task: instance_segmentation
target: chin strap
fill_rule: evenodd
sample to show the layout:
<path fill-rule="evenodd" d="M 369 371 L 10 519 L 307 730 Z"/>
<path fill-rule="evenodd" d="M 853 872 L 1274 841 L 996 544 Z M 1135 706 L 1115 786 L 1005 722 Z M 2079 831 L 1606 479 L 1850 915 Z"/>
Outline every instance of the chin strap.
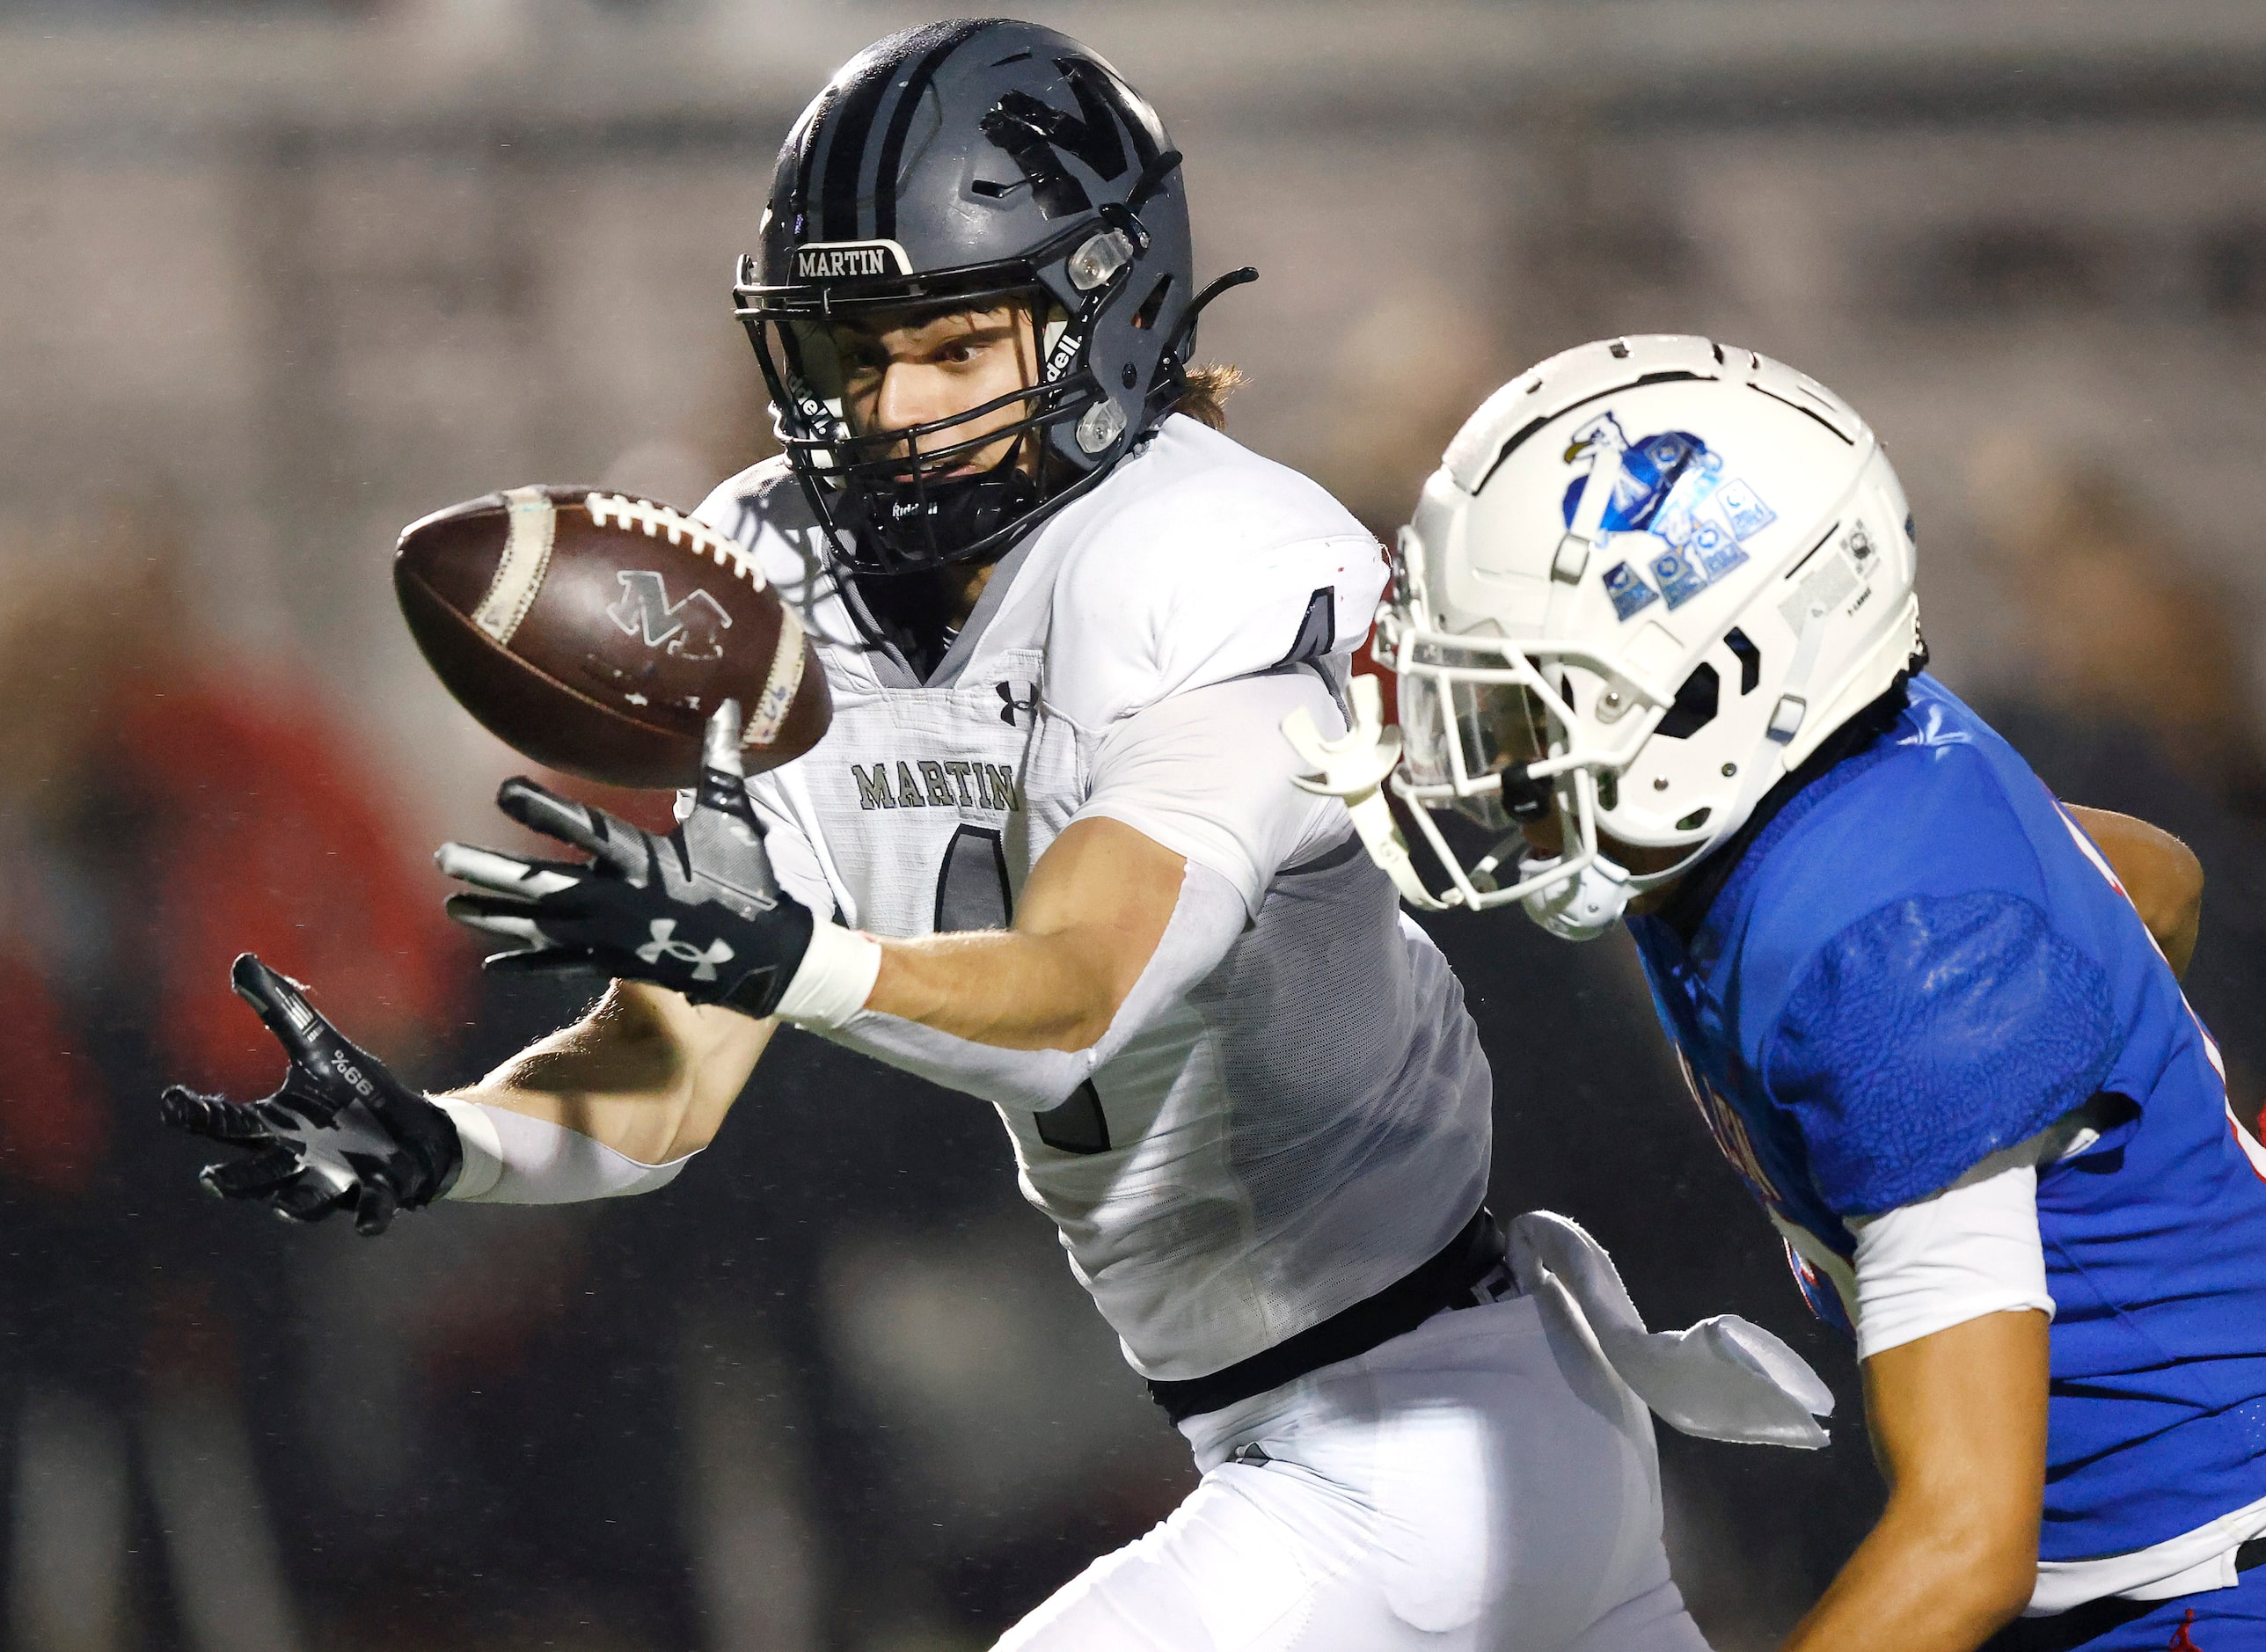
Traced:
<path fill-rule="evenodd" d="M 1319 772 L 1294 778 L 1293 783 L 1307 793 L 1341 800 L 1370 857 L 1386 873 L 1405 901 L 1421 910 L 1443 911 L 1457 903 L 1437 899 L 1422 885 L 1381 787 L 1401 758 L 1401 732 L 1382 725 L 1380 689 L 1377 677 L 1365 674 L 1351 679 L 1352 727 L 1335 741 L 1324 737 L 1308 709 L 1301 706 L 1283 719 L 1281 728 L 1301 760 Z"/>
<path fill-rule="evenodd" d="M 1601 855 L 1591 858 L 1573 877 L 1536 891 L 1522 899 L 1521 907 L 1531 921 L 1553 936 L 1575 942 L 1597 939 L 1619 922 L 1634 892 L 1628 873 Z M 1522 861 L 1517 871 L 1521 879 L 1545 873 L 1563 861 L 1562 856 L 1542 861 Z"/>

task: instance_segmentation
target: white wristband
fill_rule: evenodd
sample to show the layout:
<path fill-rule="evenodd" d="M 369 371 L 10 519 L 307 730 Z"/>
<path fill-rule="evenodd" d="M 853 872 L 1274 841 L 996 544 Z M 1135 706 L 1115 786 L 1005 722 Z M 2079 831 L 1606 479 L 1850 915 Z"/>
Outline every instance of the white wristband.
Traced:
<path fill-rule="evenodd" d="M 873 990 L 881 962 L 881 947 L 871 937 L 826 921 L 815 926 L 808 947 L 775 1012 L 782 1019 L 815 1031 L 836 1031 L 862 1010 Z"/>
<path fill-rule="evenodd" d="M 427 1098 L 448 1115 L 456 1129 L 460 1144 L 461 1168 L 444 1197 L 458 1200 L 478 1200 L 493 1190 L 503 1173 L 503 1151 L 497 1129 L 486 1109 L 479 1105 L 439 1097 Z"/>

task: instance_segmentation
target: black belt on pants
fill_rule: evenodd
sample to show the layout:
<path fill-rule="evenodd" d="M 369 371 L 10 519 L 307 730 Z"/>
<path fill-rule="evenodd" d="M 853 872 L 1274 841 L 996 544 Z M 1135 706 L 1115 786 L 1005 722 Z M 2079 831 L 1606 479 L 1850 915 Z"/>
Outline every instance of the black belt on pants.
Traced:
<path fill-rule="evenodd" d="M 1985 1643 L 1980 1652 L 2067 1652 L 2170 1604 L 2170 1599 L 2144 1601 L 2112 1597 L 2089 1602 L 2058 1615 L 2018 1619 Z M 2266 1537 L 2244 1542 L 2235 1552 L 2236 1571 L 2248 1571 L 2266 1563 Z"/>
<path fill-rule="evenodd" d="M 1417 1327 L 1444 1309 L 1473 1306 L 1495 1298 L 1486 1290 L 1499 1273 L 1507 1280 L 1505 1239 L 1488 1210 L 1482 1207 L 1439 1253 L 1400 1280 L 1359 1303 L 1254 1356 L 1204 1377 L 1178 1381 L 1149 1381 L 1150 1395 L 1173 1422 L 1217 1409 L 1282 1385 L 1315 1370 L 1363 1354 Z"/>

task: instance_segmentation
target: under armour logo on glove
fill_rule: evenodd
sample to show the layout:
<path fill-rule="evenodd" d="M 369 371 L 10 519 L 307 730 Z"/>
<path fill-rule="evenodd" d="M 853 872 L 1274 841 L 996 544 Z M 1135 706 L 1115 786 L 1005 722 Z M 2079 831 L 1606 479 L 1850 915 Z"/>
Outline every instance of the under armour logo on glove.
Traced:
<path fill-rule="evenodd" d="M 718 978 L 717 965 L 731 961 L 735 955 L 732 947 L 721 939 L 713 939 L 705 950 L 685 941 L 674 939 L 676 920 L 662 917 L 651 922 L 651 940 L 636 950 L 640 961 L 656 964 L 664 954 L 676 961 L 695 964 L 691 978 L 699 981 L 713 981 Z"/>
<path fill-rule="evenodd" d="M 441 871 L 478 892 L 451 896 L 446 910 L 459 923 L 517 945 L 486 961 L 490 969 L 529 973 L 595 972 L 669 988 L 699 1004 L 720 1003 L 759 1017 L 772 1012 L 808 948 L 815 921 L 808 909 L 779 889 L 748 797 L 740 758 L 741 709 L 728 699 L 710 720 L 694 808 L 676 830 L 661 837 L 519 778 L 504 783 L 498 807 L 515 822 L 588 853 L 588 861 L 542 861 L 451 842 L 436 857 Z"/>

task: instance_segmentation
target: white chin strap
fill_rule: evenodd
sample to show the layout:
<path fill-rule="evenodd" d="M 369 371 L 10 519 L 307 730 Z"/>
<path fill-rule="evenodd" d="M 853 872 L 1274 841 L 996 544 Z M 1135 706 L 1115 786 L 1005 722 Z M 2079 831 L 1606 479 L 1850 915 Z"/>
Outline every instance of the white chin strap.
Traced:
<path fill-rule="evenodd" d="M 1532 922 L 1553 936 L 1574 941 L 1593 940 L 1618 925 L 1635 891 L 1628 873 L 1603 856 L 1593 857 L 1575 875 L 1548 885 L 1524 897 L 1520 905 Z M 1521 880 L 1546 873 L 1562 862 L 1563 857 L 1522 862 L 1517 871 Z"/>
<path fill-rule="evenodd" d="M 1400 760 L 1401 731 L 1382 727 L 1380 687 L 1377 677 L 1366 674 L 1352 677 L 1349 687 L 1353 724 L 1345 735 L 1325 739 L 1308 709 L 1301 706 L 1283 719 L 1282 730 L 1296 751 L 1319 774 L 1292 778 L 1294 786 L 1312 794 L 1341 798 L 1371 859 L 1386 873 L 1405 901 L 1422 910 L 1444 910 L 1452 903 L 1432 896 L 1417 874 L 1381 788 Z"/>

